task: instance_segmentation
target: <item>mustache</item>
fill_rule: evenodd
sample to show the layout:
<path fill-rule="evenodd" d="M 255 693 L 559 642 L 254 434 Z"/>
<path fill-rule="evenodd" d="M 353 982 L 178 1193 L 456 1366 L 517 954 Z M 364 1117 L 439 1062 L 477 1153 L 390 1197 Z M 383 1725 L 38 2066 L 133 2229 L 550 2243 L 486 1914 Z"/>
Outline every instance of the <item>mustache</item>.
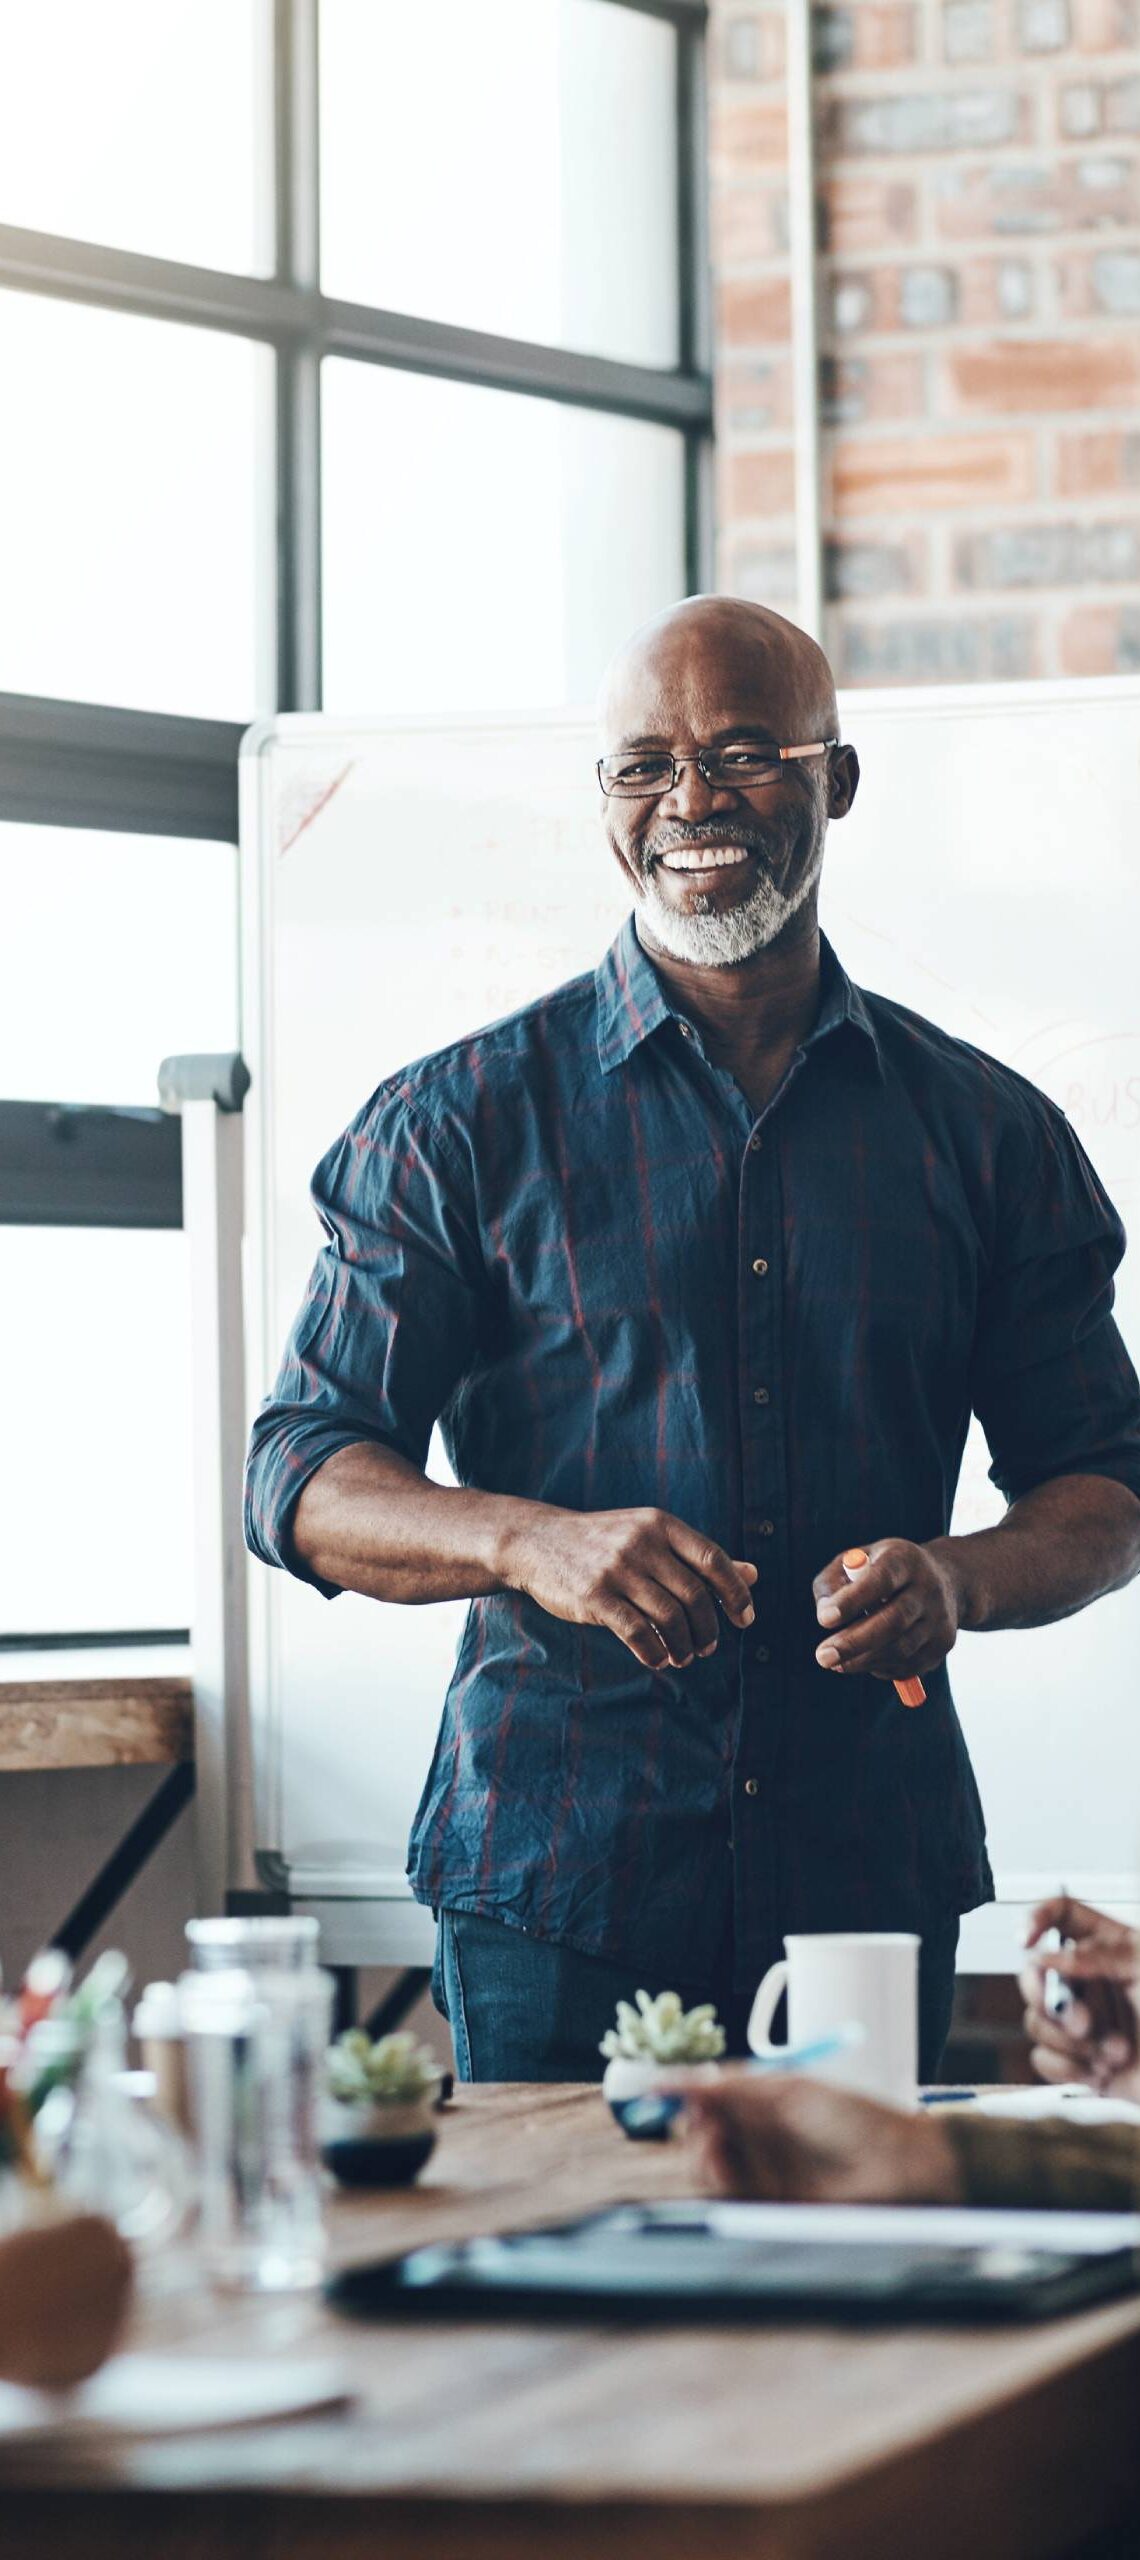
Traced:
<path fill-rule="evenodd" d="M 762 859 L 786 840 L 784 830 L 762 825 L 750 820 L 742 824 L 713 826 L 673 822 L 654 832 L 644 848 L 643 859 L 646 866 L 677 850 L 722 849 L 731 846 L 742 846 Z"/>

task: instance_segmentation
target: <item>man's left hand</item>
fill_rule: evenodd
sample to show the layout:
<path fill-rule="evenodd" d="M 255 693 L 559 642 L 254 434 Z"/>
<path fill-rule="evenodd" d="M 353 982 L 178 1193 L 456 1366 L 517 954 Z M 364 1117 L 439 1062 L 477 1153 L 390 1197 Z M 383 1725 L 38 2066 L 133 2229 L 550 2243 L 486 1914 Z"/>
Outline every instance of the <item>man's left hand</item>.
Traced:
<path fill-rule="evenodd" d="M 822 2080 L 788 2075 L 765 2079 L 748 2070 L 714 2069 L 662 2073 L 658 2085 L 686 2098 L 682 2127 L 694 2146 L 701 2182 L 714 2192 L 736 2197 L 810 2202 L 861 2203 L 880 2201 L 955 2202 L 960 2194 L 959 2171 L 945 2128 L 931 2112 L 904 2113 Z"/>
<path fill-rule="evenodd" d="M 825 1669 L 891 1680 L 913 1677 L 938 1668 L 954 1645 L 959 1628 L 960 1596 L 951 1568 L 930 1549 L 899 1538 L 878 1539 L 864 1549 L 869 1561 L 849 1580 L 839 1555 L 816 1576 L 813 1585 L 818 1623 L 824 1632 L 815 1660 Z"/>

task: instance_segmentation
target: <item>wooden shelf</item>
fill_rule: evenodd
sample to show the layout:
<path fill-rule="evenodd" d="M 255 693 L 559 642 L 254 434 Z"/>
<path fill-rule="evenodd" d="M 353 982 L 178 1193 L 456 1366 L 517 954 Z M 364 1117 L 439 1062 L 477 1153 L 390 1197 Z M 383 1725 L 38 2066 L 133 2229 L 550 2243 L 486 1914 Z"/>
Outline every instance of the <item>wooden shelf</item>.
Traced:
<path fill-rule="evenodd" d="M 125 1765 L 166 1766 L 193 1758 L 192 1684 L 186 1676 L 118 1676 L 113 1678 L 0 1682 L 0 1772 Z"/>

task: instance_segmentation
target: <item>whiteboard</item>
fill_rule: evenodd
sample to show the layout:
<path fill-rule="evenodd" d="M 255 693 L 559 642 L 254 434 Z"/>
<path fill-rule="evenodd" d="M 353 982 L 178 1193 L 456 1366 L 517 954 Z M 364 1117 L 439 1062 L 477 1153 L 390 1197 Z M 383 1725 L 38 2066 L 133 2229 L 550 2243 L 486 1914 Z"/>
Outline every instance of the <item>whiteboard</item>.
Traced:
<path fill-rule="evenodd" d="M 241 768 L 245 1052 L 253 1074 L 247 1123 L 249 1367 L 254 1403 L 269 1389 L 320 1238 L 307 1193 L 313 1165 L 383 1076 L 597 964 L 628 906 L 597 822 L 591 722 L 582 714 L 437 723 L 287 715 L 249 732 Z M 849 974 L 1019 1069 L 1065 1109 L 1129 1227 L 1140 1226 L 1140 681 L 855 693 L 841 705 L 844 731 L 861 750 L 864 780 L 853 813 L 829 834 L 822 919 Z M 405 1610 L 345 1594 L 331 1604 L 289 1576 L 252 1566 L 255 1817 L 261 1872 L 302 1901 L 343 1906 L 337 1955 L 415 1960 L 431 1945 L 431 1918 L 411 1908 L 403 1875 L 408 1831 L 429 1762 L 465 1604 Z M 1124 1910 L 1140 1902 L 1140 1585 L 1050 1629 L 960 1638 L 951 1677 L 986 1808 L 999 1899 L 1008 1912 L 976 1915 L 964 1931 L 964 1965 L 1008 1964 L 1020 1911 L 1059 1883 Z M 980 1527 L 1002 1513 L 976 1425 L 968 1445 L 954 1527 Z M 1118 1279 L 1118 1315 L 1134 1358 L 1140 1348 L 1140 1252 L 1132 1251 Z M 437 1438 L 428 1471 L 448 1474 Z"/>

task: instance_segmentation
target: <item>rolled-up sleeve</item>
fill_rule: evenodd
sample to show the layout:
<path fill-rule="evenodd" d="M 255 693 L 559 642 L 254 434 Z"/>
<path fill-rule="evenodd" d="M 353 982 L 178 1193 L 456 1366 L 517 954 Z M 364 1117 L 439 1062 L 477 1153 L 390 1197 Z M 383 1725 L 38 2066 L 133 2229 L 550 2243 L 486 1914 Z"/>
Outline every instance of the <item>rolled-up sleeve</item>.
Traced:
<path fill-rule="evenodd" d="M 423 1468 L 433 1427 L 467 1367 L 478 1332 L 482 1272 L 470 1187 L 457 1147 L 399 1092 L 382 1089 L 322 1160 L 313 1179 L 312 1196 L 325 1235 L 274 1386 L 254 1424 L 246 1470 L 245 1537 L 254 1554 L 335 1596 L 336 1588 L 310 1573 L 292 1543 L 292 1519 L 304 1485 L 336 1450 L 364 1441 L 393 1449 Z"/>
<path fill-rule="evenodd" d="M 1112 1477 L 1140 1496 L 1140 1386 L 1113 1315 L 1113 1276 L 1125 1248 L 1124 1228 L 1064 1115 L 1044 1105 L 1030 1158 L 1018 1149 L 1017 1178 L 1000 1199 L 996 1250 L 981 1297 L 971 1397 L 991 1450 L 990 1476 L 1009 1502 L 1047 1480 L 1070 1472 Z"/>

